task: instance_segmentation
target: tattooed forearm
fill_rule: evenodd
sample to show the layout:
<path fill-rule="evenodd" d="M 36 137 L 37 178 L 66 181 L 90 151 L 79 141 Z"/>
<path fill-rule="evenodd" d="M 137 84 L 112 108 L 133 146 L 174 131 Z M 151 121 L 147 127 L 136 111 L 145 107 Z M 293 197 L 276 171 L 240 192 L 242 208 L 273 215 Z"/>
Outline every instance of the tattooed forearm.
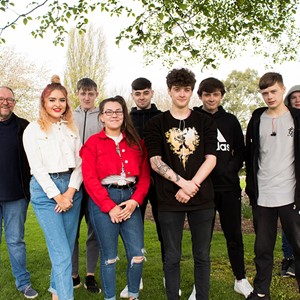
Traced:
<path fill-rule="evenodd" d="M 170 169 L 170 167 L 164 163 L 164 162 L 159 159 L 155 157 L 154 159 L 154 163 L 156 167 L 157 171 L 160 175 L 165 176 L 166 174 Z"/>
<path fill-rule="evenodd" d="M 168 180 L 177 182 L 180 180 L 180 176 L 173 171 L 169 166 L 162 161 L 160 157 L 153 157 L 152 162 L 154 166 L 154 170 L 159 174 Z"/>

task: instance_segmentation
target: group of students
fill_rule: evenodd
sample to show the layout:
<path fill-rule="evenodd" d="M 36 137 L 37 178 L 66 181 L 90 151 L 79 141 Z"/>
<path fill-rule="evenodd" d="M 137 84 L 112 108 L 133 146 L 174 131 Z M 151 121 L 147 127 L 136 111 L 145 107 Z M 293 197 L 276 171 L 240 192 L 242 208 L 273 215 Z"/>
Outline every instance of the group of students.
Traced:
<path fill-rule="evenodd" d="M 18 290 L 27 298 L 35 298 L 38 294 L 31 286 L 29 273 L 26 269 L 26 253 L 24 239 L 24 226 L 29 198 L 44 234 L 52 266 L 49 290 L 53 300 L 74 300 L 73 289 L 81 285 L 78 267 L 78 242 L 80 223 L 84 215 L 88 224 L 86 286 L 90 292 L 101 293 L 94 276 L 100 250 L 100 278 L 105 300 L 116 300 L 116 264 L 118 260 L 118 238 L 120 234 L 124 244 L 127 260 L 127 285 L 120 294 L 121 298 L 137 299 L 143 286 L 142 273 L 145 257 L 143 221 L 148 200 L 150 201 L 160 244 L 167 300 L 180 299 L 180 267 L 183 226 L 186 216 L 190 227 L 194 265 L 194 288 L 188 300 L 209 300 L 210 268 L 210 248 L 216 210 L 226 239 L 229 259 L 235 279 L 234 290 L 252 300 L 269 299 L 278 216 L 293 251 L 296 281 L 300 284 L 299 193 L 300 111 L 290 106 L 300 107 L 300 88 L 292 89 L 284 99 L 285 89 L 281 75 L 273 72 L 266 73 L 260 79 L 259 88 L 267 107 L 257 109 L 253 114 L 247 129 L 245 146 L 241 127 L 235 116 L 225 111 L 221 104 L 226 89 L 221 81 L 211 77 L 201 81 L 197 93 L 202 103 L 202 107 L 189 107 L 196 81 L 194 73 L 185 68 L 171 70 L 166 78 L 171 104 L 170 110 L 161 113 L 151 101 L 154 92 L 148 79 L 138 78 L 132 82 L 132 96 L 136 105 L 129 113 L 125 100 L 120 96 L 104 99 L 96 109 L 97 85 L 89 77 L 78 81 L 77 90 L 81 105 L 72 113 L 66 88 L 62 86 L 58 77 L 54 76 L 41 94 L 38 120 L 30 123 L 12 113 L 16 103 L 13 92 L 9 87 L 0 87 L 0 141 L 3 146 L 0 151 L 1 176 L 0 185 L 0 206 L 12 268 Z M 246 276 L 241 221 L 241 191 L 238 172 L 246 161 L 246 188 L 253 210 L 253 220 L 256 237 L 254 245 L 256 273 L 252 287 Z"/>

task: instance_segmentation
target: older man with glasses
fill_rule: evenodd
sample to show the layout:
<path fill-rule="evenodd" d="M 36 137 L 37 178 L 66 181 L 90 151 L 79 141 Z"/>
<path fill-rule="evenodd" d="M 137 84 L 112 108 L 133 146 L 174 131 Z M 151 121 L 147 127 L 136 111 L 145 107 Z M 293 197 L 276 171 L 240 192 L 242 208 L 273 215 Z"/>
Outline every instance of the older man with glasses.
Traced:
<path fill-rule="evenodd" d="M 38 296 L 38 293 L 32 288 L 30 280 L 30 275 L 26 268 L 26 248 L 24 240 L 24 228 L 29 200 L 29 189 L 30 171 L 23 145 L 22 140 L 23 133 L 29 122 L 26 120 L 18 117 L 13 112 L 16 103 L 12 89 L 2 86 L 0 89 L 0 185 L 0 219 L 1 223 L 0 230 L 0 244 L 2 233 L 2 219 L 4 222 L 4 227 L 6 242 L 10 258 L 11 265 L 17 289 L 28 299 L 32 299 Z"/>

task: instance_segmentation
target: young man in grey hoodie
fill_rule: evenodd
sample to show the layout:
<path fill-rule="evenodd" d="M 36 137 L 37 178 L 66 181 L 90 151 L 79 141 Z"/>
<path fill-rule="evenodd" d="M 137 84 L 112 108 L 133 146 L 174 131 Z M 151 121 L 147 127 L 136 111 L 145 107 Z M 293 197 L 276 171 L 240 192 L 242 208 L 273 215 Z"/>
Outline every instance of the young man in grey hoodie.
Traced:
<path fill-rule="evenodd" d="M 77 288 L 82 285 L 80 279 L 78 267 L 79 263 L 79 243 L 78 243 L 81 221 L 84 215 L 88 228 L 88 236 L 86 242 L 86 274 L 84 286 L 87 290 L 93 293 L 100 293 L 101 291 L 97 284 L 94 275 L 96 268 L 99 255 L 99 250 L 94 232 L 89 222 L 88 201 L 89 196 L 83 186 L 83 197 L 81 205 L 80 217 L 77 237 L 74 248 L 72 259 L 72 267 L 73 287 Z M 80 101 L 80 105 L 75 110 L 73 115 L 77 126 L 78 126 L 80 137 L 83 145 L 90 136 L 97 133 L 102 130 L 102 125 L 98 118 L 99 114 L 99 108 L 95 106 L 95 101 L 98 96 L 97 85 L 91 78 L 81 78 L 77 84 L 77 95 Z"/>
<path fill-rule="evenodd" d="M 292 247 L 288 241 L 285 234 L 283 230 L 282 231 L 282 249 L 284 257 L 281 263 L 281 267 L 280 274 L 283 277 L 294 277 L 295 275 L 295 265 L 294 256 L 293 252 Z M 300 85 L 296 85 L 291 88 L 290 89 L 285 97 L 284 101 L 285 105 L 300 109 Z"/>

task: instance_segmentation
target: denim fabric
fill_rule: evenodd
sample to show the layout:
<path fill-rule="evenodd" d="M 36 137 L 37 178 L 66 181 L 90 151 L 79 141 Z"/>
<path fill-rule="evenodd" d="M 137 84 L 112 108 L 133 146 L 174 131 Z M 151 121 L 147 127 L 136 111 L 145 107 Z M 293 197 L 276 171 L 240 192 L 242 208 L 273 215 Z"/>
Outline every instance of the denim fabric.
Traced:
<path fill-rule="evenodd" d="M 288 241 L 286 236 L 283 230 L 282 231 L 282 249 L 284 256 L 284 258 L 288 259 L 292 259 L 294 258 L 293 254 L 293 250 L 292 247 Z"/>
<path fill-rule="evenodd" d="M 120 223 L 112 223 L 108 213 L 103 213 L 91 198 L 89 204 L 90 219 L 96 235 L 99 244 L 100 254 L 100 270 L 102 286 L 104 294 L 104 299 L 109 300 L 116 300 L 116 263 L 118 259 L 118 237 L 121 236 L 126 252 L 127 260 L 127 280 L 129 295 L 131 297 L 138 297 L 139 293 L 139 285 L 142 275 L 143 263 L 133 263 L 133 258 L 137 256 L 144 256 L 144 231 L 141 213 L 139 208 L 137 207 L 132 214 L 130 219 Z M 131 188 L 120 190 L 112 188 L 107 188 L 111 199 L 113 199 L 116 204 L 120 204 L 122 202 L 131 198 L 134 190 Z"/>
<path fill-rule="evenodd" d="M 28 201 L 25 199 L 21 199 L 19 200 L 11 201 L 7 201 L 0 202 L 0 218 L 1 222 L 0 227 L 0 242 L 1 244 L 2 230 L 2 218 L 4 221 L 4 225 L 5 237 L 11 264 L 13 274 L 15 278 L 15 283 L 18 290 L 21 291 L 30 285 L 30 275 L 26 268 L 26 248 L 24 240 L 24 226 L 26 219 L 27 210 L 28 206 Z"/>
<path fill-rule="evenodd" d="M 207 300 L 209 299 L 210 265 L 210 247 L 212 235 L 213 224 L 215 212 L 214 209 L 205 209 L 201 210 L 184 212 L 158 212 L 158 218 L 161 228 L 165 251 L 164 266 L 164 271 L 166 283 L 167 300 L 179 300 L 178 290 L 180 289 L 180 270 L 181 248 L 184 221 L 186 213 L 191 232 L 192 240 L 192 247 L 194 262 L 194 279 L 196 290 L 196 299 Z"/>
<path fill-rule="evenodd" d="M 35 178 L 33 176 L 30 183 L 31 200 L 36 216 L 44 233 L 49 254 L 52 265 L 50 284 L 49 292 L 57 294 L 59 299 L 70 300 L 74 299 L 73 293 L 72 270 L 72 264 L 71 260 L 77 231 L 77 226 L 79 218 L 80 208 L 82 196 L 82 190 L 76 192 L 73 198 L 73 207 L 66 212 L 58 213 L 54 210 L 56 203 L 53 199 L 49 199 Z M 61 192 L 64 193 L 67 189 L 70 178 L 70 174 L 66 174 L 60 175 L 50 175 L 53 181 Z"/>

